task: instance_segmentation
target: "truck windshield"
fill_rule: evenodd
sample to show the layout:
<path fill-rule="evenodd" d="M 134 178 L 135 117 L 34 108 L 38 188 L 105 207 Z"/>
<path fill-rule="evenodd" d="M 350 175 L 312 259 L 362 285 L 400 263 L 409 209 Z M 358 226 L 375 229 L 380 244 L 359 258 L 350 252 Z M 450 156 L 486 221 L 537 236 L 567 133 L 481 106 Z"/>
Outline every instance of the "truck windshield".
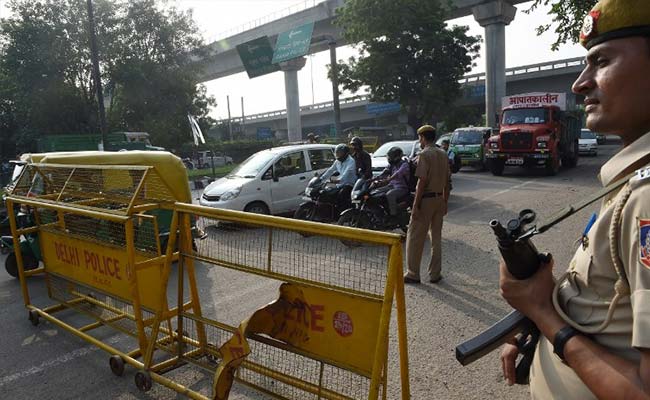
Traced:
<path fill-rule="evenodd" d="M 524 108 L 520 109 L 504 110 L 502 125 L 531 124 L 542 124 L 548 121 L 548 109 L 542 108 Z"/>
<path fill-rule="evenodd" d="M 464 131 L 457 131 L 453 133 L 450 143 L 452 145 L 464 145 L 481 144 L 483 140 L 483 133 L 479 131 L 462 130 Z"/>

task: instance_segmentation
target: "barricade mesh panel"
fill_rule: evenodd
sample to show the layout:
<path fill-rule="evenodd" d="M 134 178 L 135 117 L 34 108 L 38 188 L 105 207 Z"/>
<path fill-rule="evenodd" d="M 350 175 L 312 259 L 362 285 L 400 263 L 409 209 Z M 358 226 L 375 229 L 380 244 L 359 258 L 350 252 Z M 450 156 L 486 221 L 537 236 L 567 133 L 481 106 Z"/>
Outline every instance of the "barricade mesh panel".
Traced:
<path fill-rule="evenodd" d="M 236 378 L 244 383 L 275 394 L 283 398 L 301 400 L 338 399 L 367 399 L 371 379 L 347 370 L 309 358 L 257 340 L 249 337 L 251 353 L 237 373 Z M 188 353 L 199 349 L 198 325 L 202 325 L 206 335 L 207 351 L 199 352 L 188 360 L 214 372 L 219 364 L 218 348 L 231 337 L 233 328 L 226 329 L 213 324 L 200 322 L 190 314 L 186 314 L 183 321 L 184 343 L 184 351 Z M 292 385 L 283 380 L 299 379 L 303 382 Z M 320 386 L 320 398 L 318 393 Z"/>
<path fill-rule="evenodd" d="M 221 221 L 215 218 L 194 216 L 190 217 L 206 235 L 202 240 L 195 239 L 195 251 L 182 257 L 195 259 L 196 275 L 211 283 L 214 305 L 209 301 L 202 306 L 203 320 L 189 312 L 184 314 L 183 329 L 188 337 L 186 351 L 201 350 L 198 332 L 205 331 L 208 349 L 188 357 L 189 361 L 214 371 L 221 360 L 210 355 L 231 338 L 236 324 L 250 316 L 253 311 L 275 298 L 278 282 L 295 280 L 338 289 L 352 294 L 380 299 L 384 294 L 387 279 L 390 247 L 386 245 L 376 245 L 360 240 L 345 240 L 286 229 L 255 225 L 254 223 L 237 224 Z M 370 378 L 302 354 L 289 346 L 265 337 L 254 336 L 247 339 L 252 351 L 237 372 L 237 379 L 243 383 L 285 399 L 367 399 L 370 387 Z M 236 307 L 241 315 L 231 310 L 234 301 L 248 297 L 239 293 L 246 272 L 259 273 L 267 277 L 249 280 L 262 288 L 269 288 L 267 292 L 255 294 L 241 306 Z"/>
<path fill-rule="evenodd" d="M 60 203 L 71 204 L 104 210 L 111 210 L 115 212 L 125 212 L 130 204 L 141 204 L 161 202 L 175 202 L 174 196 L 154 168 L 135 166 L 116 167 L 88 166 L 79 166 L 75 167 L 50 164 L 29 164 L 10 194 Z M 138 193 L 140 185 L 143 189 Z"/>
<path fill-rule="evenodd" d="M 289 276 L 377 296 L 383 296 L 386 282 L 389 251 L 389 246 L 373 245 L 361 242 L 343 241 L 329 237 L 304 235 L 298 232 L 283 229 L 226 223 L 210 218 L 198 217 L 196 225 L 208 235 L 205 239 L 196 241 L 197 256 L 217 265 L 230 266 L 241 266 L 256 270 Z"/>

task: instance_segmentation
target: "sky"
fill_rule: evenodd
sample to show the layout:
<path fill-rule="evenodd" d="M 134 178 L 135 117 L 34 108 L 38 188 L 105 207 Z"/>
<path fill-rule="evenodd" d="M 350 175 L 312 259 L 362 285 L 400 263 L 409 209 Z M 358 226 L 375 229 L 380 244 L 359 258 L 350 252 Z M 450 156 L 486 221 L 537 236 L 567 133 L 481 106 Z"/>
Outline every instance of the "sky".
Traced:
<path fill-rule="evenodd" d="M 169 5 L 185 10 L 192 10 L 194 19 L 207 42 L 228 36 L 227 32 L 233 32 L 260 19 L 267 21 L 315 5 L 323 0 L 163 0 Z M 230 97 L 231 116 L 241 116 L 241 98 L 244 98 L 245 115 L 285 109 L 284 77 L 282 72 L 277 72 L 250 80 L 244 71 L 238 74 L 205 83 L 209 94 L 216 98 L 218 104 L 209 114 L 216 119 L 228 118 L 226 96 Z M 547 14 L 549 7 L 541 7 L 530 15 L 522 12 L 530 7 L 530 3 L 524 3 L 517 6 L 518 10 L 515 19 L 506 29 L 506 68 L 515 67 L 574 57 L 582 57 L 587 52 L 578 45 L 564 45 L 556 52 L 549 50 L 554 40 L 554 33 L 547 33 L 541 36 L 536 36 L 535 27 L 550 20 Z M 326 76 L 327 72 L 326 66 L 329 62 L 329 53 L 325 51 L 308 57 L 306 66 L 298 73 L 300 92 L 300 105 L 307 105 L 332 100 L 332 87 Z M 470 26 L 469 34 L 484 36 L 484 29 L 471 16 L 448 21 L 450 24 Z M 356 54 L 356 50 L 350 46 L 338 48 L 337 59 L 346 59 Z M 481 55 L 472 71 L 476 73 L 485 71 L 482 45 Z M 0 17 L 8 15 L 3 7 L 7 0 L 0 0 Z M 344 93 L 342 97 L 350 96 L 352 93 Z"/>

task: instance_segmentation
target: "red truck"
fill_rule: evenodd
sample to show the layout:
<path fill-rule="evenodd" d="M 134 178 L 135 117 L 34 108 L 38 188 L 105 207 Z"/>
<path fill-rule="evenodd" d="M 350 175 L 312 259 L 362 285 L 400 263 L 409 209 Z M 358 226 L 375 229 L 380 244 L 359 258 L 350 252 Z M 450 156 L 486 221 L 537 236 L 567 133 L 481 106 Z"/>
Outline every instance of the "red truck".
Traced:
<path fill-rule="evenodd" d="M 503 97 L 502 102 L 499 134 L 488 138 L 486 157 L 489 168 L 494 175 L 501 176 L 506 165 L 530 167 L 543 167 L 549 175 L 556 175 L 561 165 L 565 167 L 576 167 L 578 160 L 578 141 L 580 134 L 581 120 L 576 112 L 567 109 L 567 95 L 563 93 L 529 93 Z"/>

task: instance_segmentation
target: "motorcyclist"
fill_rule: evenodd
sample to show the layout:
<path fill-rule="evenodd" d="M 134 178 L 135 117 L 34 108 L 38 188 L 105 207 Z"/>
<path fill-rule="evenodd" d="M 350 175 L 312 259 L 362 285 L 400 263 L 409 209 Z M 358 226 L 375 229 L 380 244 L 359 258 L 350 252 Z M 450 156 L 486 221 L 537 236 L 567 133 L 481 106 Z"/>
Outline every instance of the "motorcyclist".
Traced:
<path fill-rule="evenodd" d="M 355 136 L 350 141 L 350 145 L 352 149 L 352 157 L 355 159 L 357 175 L 359 178 L 363 178 L 367 180 L 372 178 L 372 167 L 371 158 L 369 154 L 364 150 L 362 141 L 359 137 Z"/>
<path fill-rule="evenodd" d="M 379 187 L 386 195 L 390 215 L 394 217 L 397 213 L 397 204 L 399 199 L 405 196 L 409 193 L 408 187 L 410 168 L 409 163 L 403 158 L 404 154 L 400 147 L 394 146 L 387 153 L 387 158 L 390 165 L 379 176 L 374 179 L 373 187 Z"/>
<path fill-rule="evenodd" d="M 339 190 L 337 197 L 337 205 L 341 211 L 349 207 L 351 190 L 357 179 L 355 160 L 350 155 L 350 151 L 347 145 L 341 143 L 336 146 L 335 151 L 335 155 L 336 159 L 330 168 L 324 172 L 321 178 L 324 182 L 331 178 L 333 183 L 335 183 L 335 188 Z M 332 177 L 335 173 L 339 173 L 336 177 Z"/>

